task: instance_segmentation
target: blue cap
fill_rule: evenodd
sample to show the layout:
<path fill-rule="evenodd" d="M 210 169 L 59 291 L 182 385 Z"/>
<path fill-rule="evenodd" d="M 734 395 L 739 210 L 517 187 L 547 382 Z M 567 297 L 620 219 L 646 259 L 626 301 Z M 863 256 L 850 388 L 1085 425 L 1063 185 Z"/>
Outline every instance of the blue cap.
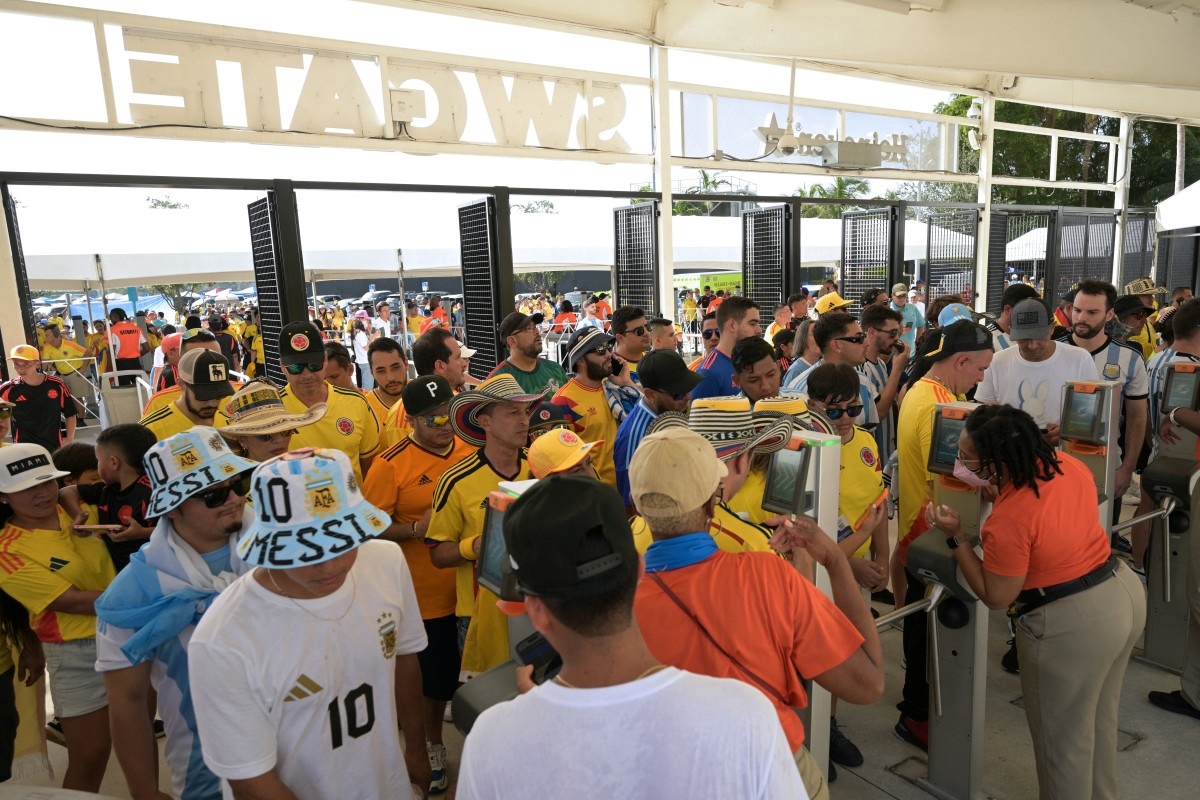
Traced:
<path fill-rule="evenodd" d="M 958 321 L 963 320 L 970 322 L 974 321 L 972 314 L 969 308 L 961 303 L 952 303 L 944 308 L 939 314 L 938 319 L 938 323 L 939 327 L 945 327 Z"/>

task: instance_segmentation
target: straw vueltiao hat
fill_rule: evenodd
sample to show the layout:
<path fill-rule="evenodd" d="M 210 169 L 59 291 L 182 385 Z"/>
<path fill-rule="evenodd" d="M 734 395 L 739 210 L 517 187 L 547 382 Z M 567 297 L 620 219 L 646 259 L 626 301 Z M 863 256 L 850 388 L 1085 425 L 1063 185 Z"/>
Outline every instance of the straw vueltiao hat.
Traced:
<path fill-rule="evenodd" d="M 245 386 L 232 397 L 226 409 L 232 421 L 219 431 L 225 435 L 265 435 L 291 430 L 314 423 L 322 418 L 326 411 L 326 404 L 318 403 L 308 408 L 306 412 L 298 414 L 288 412 L 277 390 L 269 384 L 259 381 L 253 381 Z"/>
<path fill-rule="evenodd" d="M 671 411 L 660 414 L 650 426 L 648 434 L 674 427 L 686 427 L 698 434 L 713 446 L 719 459 L 725 462 L 747 451 L 762 454 L 772 453 L 784 447 L 791 437 L 792 421 L 788 418 L 754 417 L 749 399 L 742 397 L 729 396 L 698 399 L 692 403 L 689 415 Z"/>
<path fill-rule="evenodd" d="M 529 411 L 544 398 L 542 394 L 526 394 L 512 375 L 502 374 L 488 379 L 481 383 L 473 390 L 463 392 L 456 396 L 450 405 L 451 425 L 457 436 L 473 446 L 482 447 L 486 442 L 486 432 L 478 421 L 478 413 L 483 408 L 496 402 L 513 402 L 525 405 Z"/>

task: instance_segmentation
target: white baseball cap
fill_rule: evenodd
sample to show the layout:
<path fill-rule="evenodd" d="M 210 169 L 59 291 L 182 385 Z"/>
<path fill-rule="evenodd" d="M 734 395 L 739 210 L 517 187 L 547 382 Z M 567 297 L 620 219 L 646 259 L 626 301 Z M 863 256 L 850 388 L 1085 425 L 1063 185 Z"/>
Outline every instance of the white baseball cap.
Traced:
<path fill-rule="evenodd" d="M 41 484 L 71 474 L 56 468 L 48 451 L 40 445 L 25 443 L 19 443 L 0 449 L 0 492 L 7 493 L 21 492 Z"/>

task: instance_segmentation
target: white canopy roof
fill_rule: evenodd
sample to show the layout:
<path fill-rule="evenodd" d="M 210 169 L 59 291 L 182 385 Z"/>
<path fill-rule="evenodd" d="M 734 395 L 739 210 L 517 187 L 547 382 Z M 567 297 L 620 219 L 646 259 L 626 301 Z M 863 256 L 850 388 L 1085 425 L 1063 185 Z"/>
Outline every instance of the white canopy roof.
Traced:
<path fill-rule="evenodd" d="M 495 0 L 424 0 L 419 6 L 535 24 L 575 26 L 660 42 L 677 48 L 800 59 L 804 68 L 822 68 L 869 77 L 892 77 L 979 92 L 992 91 L 999 98 L 1059 106 L 1124 112 L 1200 121 L 1200 0 L 897 0 L 670 0 L 607 0 L 601 4 L 555 0 L 506 0 L 499 12 Z M 373 0 L 380 3 L 409 6 L 413 0 Z"/>
<path fill-rule="evenodd" d="M 1170 230 L 1191 227 L 1200 226 L 1200 181 L 1158 204 L 1156 219 L 1158 230 Z"/>

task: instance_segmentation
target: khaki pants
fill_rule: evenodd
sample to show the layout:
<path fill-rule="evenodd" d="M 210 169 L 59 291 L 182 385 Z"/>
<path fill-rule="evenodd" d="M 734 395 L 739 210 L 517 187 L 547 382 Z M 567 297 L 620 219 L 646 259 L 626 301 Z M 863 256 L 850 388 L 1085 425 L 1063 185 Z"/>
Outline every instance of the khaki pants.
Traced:
<path fill-rule="evenodd" d="M 1052 602 L 1019 618 L 1016 637 L 1025 710 L 1033 741 L 1041 800 L 1063 800 L 1069 798 L 1111 800 L 1118 798 L 1116 758 L 1118 731 L 1118 709 L 1122 682 L 1133 646 L 1144 627 L 1146 618 L 1145 589 L 1123 561 L 1113 578 L 1080 593 Z"/>
<path fill-rule="evenodd" d="M 806 747 L 802 745 L 794 754 L 798 770 L 810 800 L 829 800 L 830 796 L 828 784 L 825 777 L 818 764 Z"/>
<path fill-rule="evenodd" d="M 84 406 L 85 400 L 91 396 L 91 390 L 87 381 L 77 370 L 66 374 L 59 374 L 71 393 L 77 409 L 77 415 L 81 421 L 84 417 Z"/>
<path fill-rule="evenodd" d="M 1196 708 L 1200 708 L 1200 541 L 1193 541 L 1189 547 L 1189 559 L 1185 592 L 1190 612 L 1187 633 L 1185 659 L 1181 680 L 1181 692 L 1184 699 Z"/>

